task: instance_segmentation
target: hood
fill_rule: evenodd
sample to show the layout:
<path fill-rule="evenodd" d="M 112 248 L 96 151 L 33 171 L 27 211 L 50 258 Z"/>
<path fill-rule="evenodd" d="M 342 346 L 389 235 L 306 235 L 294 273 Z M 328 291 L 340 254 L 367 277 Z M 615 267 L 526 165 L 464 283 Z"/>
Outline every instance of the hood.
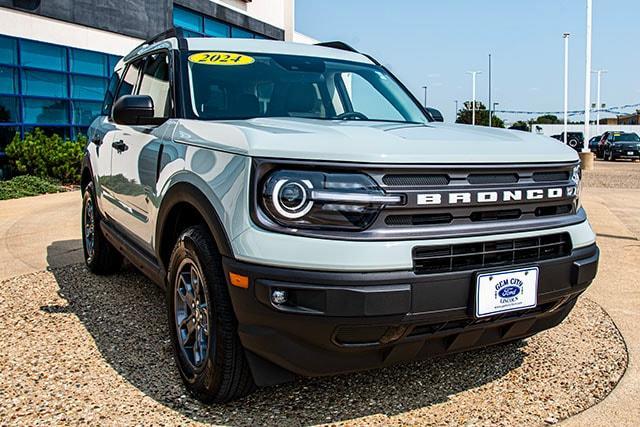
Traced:
<path fill-rule="evenodd" d="M 349 121 L 337 121 L 294 118 L 258 118 L 244 121 L 213 121 L 179 120 L 173 139 L 179 142 L 216 149 L 254 157 L 371 163 L 414 164 L 511 163 L 541 163 L 578 161 L 577 152 L 554 139 L 525 132 L 482 127 L 433 123 L 418 125 L 383 122 Z"/>

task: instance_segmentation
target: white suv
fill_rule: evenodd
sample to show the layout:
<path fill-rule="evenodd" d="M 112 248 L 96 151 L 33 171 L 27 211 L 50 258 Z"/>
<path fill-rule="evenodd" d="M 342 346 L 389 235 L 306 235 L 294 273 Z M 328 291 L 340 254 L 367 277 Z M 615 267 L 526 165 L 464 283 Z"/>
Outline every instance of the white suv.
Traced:
<path fill-rule="evenodd" d="M 226 401 L 248 393 L 254 387 L 286 381 L 297 375 L 320 376 L 372 368 L 519 339 L 559 324 L 596 275 L 598 254 L 594 236 L 579 201 L 580 173 L 577 152 L 551 139 L 520 132 L 438 123 L 388 70 L 370 57 L 337 42 L 314 46 L 262 40 L 183 38 L 176 34 L 165 34 L 138 47 L 116 66 L 101 116 L 91 126 L 83 173 L 83 229 L 86 263 L 93 273 L 106 274 L 116 272 L 124 256 L 166 291 L 168 318 L 180 372 L 188 388 L 203 401 Z"/>

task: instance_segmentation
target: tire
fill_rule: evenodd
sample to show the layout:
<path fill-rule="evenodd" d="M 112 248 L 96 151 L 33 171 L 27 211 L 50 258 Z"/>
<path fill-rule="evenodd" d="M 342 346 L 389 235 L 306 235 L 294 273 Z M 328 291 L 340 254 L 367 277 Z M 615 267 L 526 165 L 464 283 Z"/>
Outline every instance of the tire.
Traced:
<path fill-rule="evenodd" d="M 572 148 L 576 149 L 578 147 L 579 141 L 577 139 L 573 138 L 568 141 L 568 145 Z"/>
<path fill-rule="evenodd" d="M 214 242 L 206 229 L 202 226 L 193 226 L 181 233 L 171 255 L 168 268 L 167 302 L 169 326 L 177 364 L 182 378 L 188 390 L 198 399 L 206 403 L 214 402 L 223 403 L 245 396 L 254 390 L 255 384 L 237 333 L 237 322 L 229 296 L 220 256 Z"/>
<path fill-rule="evenodd" d="M 107 275 L 115 273 L 121 268 L 123 257 L 111 243 L 105 238 L 100 227 L 101 218 L 95 200 L 95 193 L 93 183 L 89 183 L 85 189 L 83 195 L 82 218 L 82 231 L 83 251 L 85 263 L 90 271 L 95 274 L 102 275 Z"/>

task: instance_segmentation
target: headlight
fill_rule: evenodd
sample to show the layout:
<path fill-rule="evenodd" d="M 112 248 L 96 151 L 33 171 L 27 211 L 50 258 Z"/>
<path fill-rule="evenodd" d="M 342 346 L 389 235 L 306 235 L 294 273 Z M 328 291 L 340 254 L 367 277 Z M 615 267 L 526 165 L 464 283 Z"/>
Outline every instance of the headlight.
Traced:
<path fill-rule="evenodd" d="M 386 205 L 403 203 L 403 197 L 399 195 L 387 195 L 371 177 L 362 174 L 330 173 L 307 171 L 282 170 L 271 173 L 264 181 L 261 187 L 261 207 L 270 219 L 280 225 L 291 228 L 333 229 L 348 230 L 362 230 L 368 227 L 375 219 L 380 210 Z"/>
<path fill-rule="evenodd" d="M 573 169 L 571 177 L 571 181 L 575 184 L 575 188 L 573 191 L 575 198 L 576 208 L 576 212 L 581 206 L 580 200 L 581 184 L 581 166 L 577 164 Z"/>

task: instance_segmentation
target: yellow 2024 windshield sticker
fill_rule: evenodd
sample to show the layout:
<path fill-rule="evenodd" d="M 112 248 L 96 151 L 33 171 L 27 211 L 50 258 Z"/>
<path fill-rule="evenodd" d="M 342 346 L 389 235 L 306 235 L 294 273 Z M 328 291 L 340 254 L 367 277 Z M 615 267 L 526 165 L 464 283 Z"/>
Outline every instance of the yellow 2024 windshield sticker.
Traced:
<path fill-rule="evenodd" d="M 188 57 L 189 62 L 200 64 L 223 66 L 233 66 L 248 65 L 253 63 L 256 61 L 253 57 L 237 53 L 217 52 L 202 52 L 200 53 L 193 54 Z"/>

